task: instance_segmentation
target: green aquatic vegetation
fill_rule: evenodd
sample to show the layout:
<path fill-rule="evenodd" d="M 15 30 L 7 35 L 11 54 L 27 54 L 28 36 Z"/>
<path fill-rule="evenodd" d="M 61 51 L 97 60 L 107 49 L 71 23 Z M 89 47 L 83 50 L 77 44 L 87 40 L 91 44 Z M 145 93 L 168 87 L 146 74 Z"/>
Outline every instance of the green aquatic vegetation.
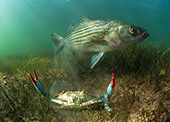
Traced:
<path fill-rule="evenodd" d="M 169 64 L 169 56 L 168 58 L 169 53 L 169 51 L 168 53 L 169 47 L 166 51 L 160 50 L 165 48 L 158 46 L 160 47 L 155 46 L 154 42 L 149 44 L 146 44 L 134 46 L 132 48 L 128 48 L 127 50 L 120 51 L 112 53 L 109 53 L 106 58 L 107 58 L 106 63 L 107 63 L 113 67 L 115 67 L 118 69 L 119 69 L 120 74 L 134 74 L 134 73 L 138 75 L 138 74 L 147 75 L 148 73 L 152 74 L 154 72 L 159 68 L 161 68 L 165 67 L 165 65 Z"/>
<path fill-rule="evenodd" d="M 129 75 L 133 76 L 133 78 L 145 77 L 147 76 L 151 78 L 149 79 L 155 79 L 155 84 L 159 85 L 160 79 L 159 81 L 160 76 L 160 72 L 162 72 L 166 73 L 166 76 L 164 77 L 169 77 L 170 75 L 168 74 L 170 67 L 170 48 L 163 50 L 161 49 L 165 49 L 161 42 L 158 43 L 154 42 L 156 43 L 152 43 L 137 45 L 131 48 L 129 48 L 126 50 L 110 53 L 106 56 L 106 61 L 105 59 L 101 65 L 103 65 L 112 68 L 116 71 L 117 75 L 121 76 L 122 75 Z"/>
<path fill-rule="evenodd" d="M 170 49 L 168 48 L 161 50 L 163 47 L 161 43 L 153 43 L 137 45 L 122 51 L 107 53 L 105 58 L 102 62 L 97 64 L 92 70 L 88 70 L 87 65 L 83 65 L 83 61 L 87 63 L 87 59 L 91 56 L 88 54 L 77 54 L 83 56 L 76 61 L 70 63 L 76 66 L 75 70 L 77 79 L 75 80 L 70 72 L 65 73 L 58 69 L 53 69 L 53 55 L 44 55 L 40 56 L 30 55 L 22 56 L 22 55 L 6 57 L 0 59 L 0 121 L 72 121 L 128 121 L 132 120 L 141 121 L 152 121 L 161 120 L 170 114 L 170 98 L 168 94 L 170 93 Z M 45 87 L 45 91 L 48 91 L 53 81 L 57 79 L 66 82 L 77 80 L 85 86 L 84 88 L 90 92 L 100 93 L 105 92 L 106 87 L 111 74 L 110 70 L 113 69 L 115 76 L 115 90 L 110 96 L 109 101 L 109 105 L 113 111 L 109 114 L 103 108 L 97 109 L 91 108 L 87 110 L 61 110 L 55 109 L 50 106 L 50 99 L 47 99 L 35 90 L 31 82 L 28 74 L 34 67 L 37 71 L 40 79 Z"/>
<path fill-rule="evenodd" d="M 27 54 L 27 55 L 8 56 L 1 57 L 0 62 L 0 72 L 7 75 L 11 75 L 22 74 L 25 72 L 26 73 L 30 71 L 31 69 L 32 71 L 32 67 L 34 67 L 40 70 L 47 71 L 51 69 L 52 67 L 52 62 L 53 60 L 50 54 L 49 56 L 46 55 L 42 56 L 30 55 Z"/>

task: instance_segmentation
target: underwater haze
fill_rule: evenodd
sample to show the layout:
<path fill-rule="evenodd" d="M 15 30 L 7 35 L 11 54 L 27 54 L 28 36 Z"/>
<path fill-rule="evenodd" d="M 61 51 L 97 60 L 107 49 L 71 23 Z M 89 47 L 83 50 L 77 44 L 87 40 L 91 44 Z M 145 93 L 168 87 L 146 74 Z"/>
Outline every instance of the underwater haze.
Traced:
<path fill-rule="evenodd" d="M 119 20 L 127 22 L 147 29 L 150 34 L 150 36 L 145 40 L 141 43 L 146 43 L 150 41 L 156 41 L 167 40 L 164 42 L 169 48 L 170 44 L 170 36 L 169 32 L 170 26 L 170 0 L 120 0 L 83 0 L 0 0 L 0 56 L 8 55 L 25 54 L 29 53 L 32 54 L 36 54 L 53 53 L 53 42 L 50 35 L 54 32 L 64 37 L 69 33 L 67 32 L 68 28 L 71 23 L 75 26 L 79 24 L 79 16 L 82 14 L 89 16 L 94 19 L 106 19 Z"/>

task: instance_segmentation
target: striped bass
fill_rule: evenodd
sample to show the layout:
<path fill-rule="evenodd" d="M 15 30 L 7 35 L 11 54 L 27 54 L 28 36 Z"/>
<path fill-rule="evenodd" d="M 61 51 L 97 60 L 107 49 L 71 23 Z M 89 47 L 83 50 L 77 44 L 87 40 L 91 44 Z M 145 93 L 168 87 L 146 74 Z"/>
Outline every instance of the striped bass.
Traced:
<path fill-rule="evenodd" d="M 54 48 L 56 56 L 61 50 L 62 50 L 65 45 L 69 46 L 72 50 L 76 51 L 87 52 L 95 52 L 91 59 L 91 69 L 95 66 L 97 62 L 103 60 L 107 52 L 125 49 L 142 41 L 148 37 L 150 33 L 147 33 L 147 30 L 142 28 L 125 22 L 113 20 L 94 20 L 91 18 L 87 16 L 83 15 L 81 15 L 81 19 L 80 23 L 77 27 L 73 27 L 73 25 L 70 25 L 69 29 L 69 33 L 67 37 L 64 38 L 55 33 L 52 34 L 52 39 L 54 43 Z"/>

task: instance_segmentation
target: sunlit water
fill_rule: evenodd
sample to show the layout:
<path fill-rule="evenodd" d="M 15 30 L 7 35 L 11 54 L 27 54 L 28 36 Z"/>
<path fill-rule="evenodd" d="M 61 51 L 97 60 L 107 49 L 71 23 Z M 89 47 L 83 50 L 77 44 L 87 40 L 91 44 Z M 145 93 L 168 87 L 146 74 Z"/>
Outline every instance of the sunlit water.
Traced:
<path fill-rule="evenodd" d="M 124 21 L 133 24 L 140 26 L 147 29 L 150 35 L 143 43 L 147 43 L 149 41 L 155 41 L 167 40 L 167 48 L 170 44 L 170 36 L 169 32 L 170 24 L 170 2 L 167 0 L 118 0 L 81 0 L 0 0 L 0 55 L 4 55 L 13 54 L 13 55 L 30 53 L 34 54 L 53 53 L 53 43 L 51 39 L 51 33 L 55 32 L 64 37 L 67 35 L 67 30 L 71 22 L 75 27 L 79 22 L 79 15 L 84 14 L 89 16 L 95 19 L 112 19 Z"/>

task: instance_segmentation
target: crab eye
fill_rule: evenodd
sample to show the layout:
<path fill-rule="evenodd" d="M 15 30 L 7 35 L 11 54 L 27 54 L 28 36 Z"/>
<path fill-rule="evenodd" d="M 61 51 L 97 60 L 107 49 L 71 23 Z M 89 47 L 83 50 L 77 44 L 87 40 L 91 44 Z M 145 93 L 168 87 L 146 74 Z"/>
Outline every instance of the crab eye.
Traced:
<path fill-rule="evenodd" d="M 132 34 L 136 34 L 137 32 L 137 28 L 133 26 L 129 28 L 129 32 Z"/>

